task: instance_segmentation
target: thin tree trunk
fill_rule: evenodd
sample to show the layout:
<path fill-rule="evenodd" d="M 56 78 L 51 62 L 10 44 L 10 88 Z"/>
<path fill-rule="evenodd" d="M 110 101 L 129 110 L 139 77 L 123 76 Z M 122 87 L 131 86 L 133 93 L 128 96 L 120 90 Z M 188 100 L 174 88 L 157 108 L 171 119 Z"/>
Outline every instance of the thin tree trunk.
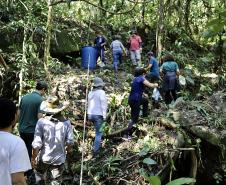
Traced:
<path fill-rule="evenodd" d="M 28 38 L 29 26 L 29 20 L 28 22 L 24 29 L 23 47 L 22 61 L 21 68 L 19 75 L 19 82 L 20 86 L 19 93 L 19 103 L 20 103 L 22 95 L 23 83 L 23 77 L 25 69 L 25 68 L 27 61 L 27 42 Z"/>
<path fill-rule="evenodd" d="M 53 7 L 49 4 L 51 4 L 51 0 L 48 0 L 48 14 L 46 28 L 45 46 L 44 51 L 44 68 L 48 79 L 50 77 L 48 67 L 48 63 L 50 55 L 50 42 L 51 38 L 52 22 L 52 9 Z"/>
<path fill-rule="evenodd" d="M 163 36 L 164 20 L 164 0 L 160 0 L 159 3 L 158 10 L 157 14 L 159 15 L 158 18 L 158 20 L 156 28 L 156 45 L 157 51 L 156 53 L 158 54 L 158 58 L 161 57 L 162 47 L 163 49 L 162 42 Z"/>

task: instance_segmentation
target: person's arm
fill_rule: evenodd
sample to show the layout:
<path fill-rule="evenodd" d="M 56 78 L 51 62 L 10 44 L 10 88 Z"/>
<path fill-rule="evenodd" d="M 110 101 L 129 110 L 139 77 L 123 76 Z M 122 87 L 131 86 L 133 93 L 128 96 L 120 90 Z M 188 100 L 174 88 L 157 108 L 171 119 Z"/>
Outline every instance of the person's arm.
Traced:
<path fill-rule="evenodd" d="M 120 41 L 120 46 L 123 52 L 126 54 L 126 51 L 124 46 Z"/>
<path fill-rule="evenodd" d="M 176 73 L 178 77 L 180 74 L 179 67 L 177 63 L 175 61 L 176 67 Z"/>
<path fill-rule="evenodd" d="M 34 136 L 34 139 L 32 143 L 32 167 L 35 168 L 36 166 L 36 162 L 37 164 L 36 158 L 41 147 L 42 147 L 43 143 L 42 141 L 43 129 L 41 125 L 41 120 L 39 120 L 36 125 Z"/>
<path fill-rule="evenodd" d="M 39 151 L 39 149 L 38 148 L 34 149 L 36 148 L 32 148 L 32 159 L 31 160 L 32 168 L 36 168 L 37 164 L 36 158 L 37 158 Z"/>
<path fill-rule="evenodd" d="M 104 121 L 105 120 L 107 115 L 107 107 L 108 105 L 106 95 L 104 91 L 103 91 L 101 95 L 100 96 L 101 105 L 103 117 Z"/>
<path fill-rule="evenodd" d="M 11 176 L 12 181 L 12 185 L 27 185 L 24 174 L 24 172 L 19 172 L 15 173 L 12 173 Z"/>
<path fill-rule="evenodd" d="M 104 36 L 101 37 L 103 37 L 103 41 L 101 45 L 102 48 L 105 44 L 106 46 L 106 40 Z"/>
<path fill-rule="evenodd" d="M 151 83 L 147 80 L 145 79 L 143 82 L 144 85 L 148 87 L 153 88 L 158 87 L 158 83 Z"/>
<path fill-rule="evenodd" d="M 73 128 L 69 120 L 67 122 L 68 125 L 67 128 L 66 143 L 65 141 L 66 145 L 66 150 L 68 155 L 70 156 L 73 152 L 74 137 L 73 132 Z"/>

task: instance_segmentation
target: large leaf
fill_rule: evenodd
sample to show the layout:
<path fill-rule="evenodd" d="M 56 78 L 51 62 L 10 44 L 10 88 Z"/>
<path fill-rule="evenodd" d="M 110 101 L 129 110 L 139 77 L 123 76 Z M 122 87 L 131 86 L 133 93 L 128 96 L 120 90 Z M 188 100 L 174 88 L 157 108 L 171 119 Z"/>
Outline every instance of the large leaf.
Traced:
<path fill-rule="evenodd" d="M 150 185 L 161 185 L 161 182 L 159 177 L 157 176 L 150 176 L 148 181 L 152 184 Z"/>
<path fill-rule="evenodd" d="M 152 165 L 156 164 L 156 161 L 152 160 L 154 159 L 149 158 L 145 158 L 143 161 L 143 163 L 150 165 Z"/>
<path fill-rule="evenodd" d="M 178 185 L 189 184 L 197 181 L 193 178 L 179 178 L 177 179 L 176 179 L 166 184 L 167 185 Z"/>
<path fill-rule="evenodd" d="M 208 27 L 215 26 L 213 25 L 218 25 L 219 24 L 221 20 L 217 18 L 215 19 L 213 19 L 209 21 L 206 25 Z"/>

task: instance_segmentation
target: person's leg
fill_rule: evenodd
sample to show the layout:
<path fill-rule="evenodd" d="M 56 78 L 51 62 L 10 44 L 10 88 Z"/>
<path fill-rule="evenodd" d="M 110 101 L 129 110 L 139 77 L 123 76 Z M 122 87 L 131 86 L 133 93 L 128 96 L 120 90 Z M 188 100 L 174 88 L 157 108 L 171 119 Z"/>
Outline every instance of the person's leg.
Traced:
<path fill-rule="evenodd" d="M 136 50 L 135 52 L 136 62 L 139 68 L 141 65 L 141 55 L 139 50 Z"/>
<path fill-rule="evenodd" d="M 102 63 L 106 64 L 105 59 L 105 52 L 103 48 L 101 48 L 101 59 Z"/>
<path fill-rule="evenodd" d="M 31 162 L 32 152 L 32 143 L 34 139 L 34 133 L 20 133 L 20 137 L 24 140 L 28 153 L 30 160 Z M 31 185 L 35 183 L 36 181 L 35 174 L 33 170 L 34 169 L 32 169 L 28 170 L 27 172 L 25 172 L 26 177 L 27 176 L 28 185 Z"/>
<path fill-rule="evenodd" d="M 119 65 L 122 64 L 122 51 L 119 51 L 118 56 L 119 58 L 118 59 Z"/>
<path fill-rule="evenodd" d="M 116 75 L 118 71 L 118 52 L 117 51 L 113 51 L 113 59 L 114 71 Z"/>
<path fill-rule="evenodd" d="M 136 56 L 135 51 L 130 51 L 130 53 L 132 64 L 133 66 L 137 66 Z"/>
<path fill-rule="evenodd" d="M 131 120 L 128 125 L 128 127 L 125 132 L 126 135 L 132 135 L 132 129 L 133 125 L 137 123 L 139 118 L 140 108 L 140 104 L 139 102 L 131 101 L 129 103 L 131 110 Z"/>
<path fill-rule="evenodd" d="M 171 93 L 174 101 L 176 101 L 177 97 L 177 95 L 176 90 L 171 90 Z"/>
<path fill-rule="evenodd" d="M 34 133 L 20 133 L 20 136 L 24 141 L 27 148 L 30 160 L 31 160 L 32 154 L 32 143 L 34 139 Z"/>
<path fill-rule="evenodd" d="M 172 100 L 171 94 L 170 90 L 168 91 L 166 91 L 165 94 L 165 102 L 166 104 L 170 104 Z"/>
<path fill-rule="evenodd" d="M 148 115 L 148 99 L 143 97 L 141 103 L 143 107 L 142 113 L 143 117 L 147 117 Z"/>
<path fill-rule="evenodd" d="M 93 152 L 96 153 L 98 152 L 101 146 L 102 131 L 100 130 L 103 122 L 103 117 L 98 115 L 93 115 L 93 117 L 92 115 L 95 129 L 95 139 L 93 145 Z"/>
<path fill-rule="evenodd" d="M 50 184 L 53 185 L 61 185 L 62 183 L 62 176 L 64 167 L 62 163 L 62 165 L 55 165 L 57 166 L 51 165 L 49 172 L 51 181 Z"/>

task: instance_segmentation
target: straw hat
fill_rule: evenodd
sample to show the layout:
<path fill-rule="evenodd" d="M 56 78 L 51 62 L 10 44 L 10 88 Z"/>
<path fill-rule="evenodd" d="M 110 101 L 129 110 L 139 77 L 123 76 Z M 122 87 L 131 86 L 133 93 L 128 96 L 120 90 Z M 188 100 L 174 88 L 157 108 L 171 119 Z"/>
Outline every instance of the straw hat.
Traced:
<path fill-rule="evenodd" d="M 105 84 L 101 78 L 97 77 L 95 77 L 93 81 L 93 87 L 103 87 Z"/>
<path fill-rule="evenodd" d="M 62 111 L 68 107 L 69 106 L 69 102 L 68 101 L 60 102 L 58 98 L 55 96 L 49 96 L 47 100 L 42 102 L 40 106 L 40 110 L 44 113 L 51 114 L 56 114 Z"/>

